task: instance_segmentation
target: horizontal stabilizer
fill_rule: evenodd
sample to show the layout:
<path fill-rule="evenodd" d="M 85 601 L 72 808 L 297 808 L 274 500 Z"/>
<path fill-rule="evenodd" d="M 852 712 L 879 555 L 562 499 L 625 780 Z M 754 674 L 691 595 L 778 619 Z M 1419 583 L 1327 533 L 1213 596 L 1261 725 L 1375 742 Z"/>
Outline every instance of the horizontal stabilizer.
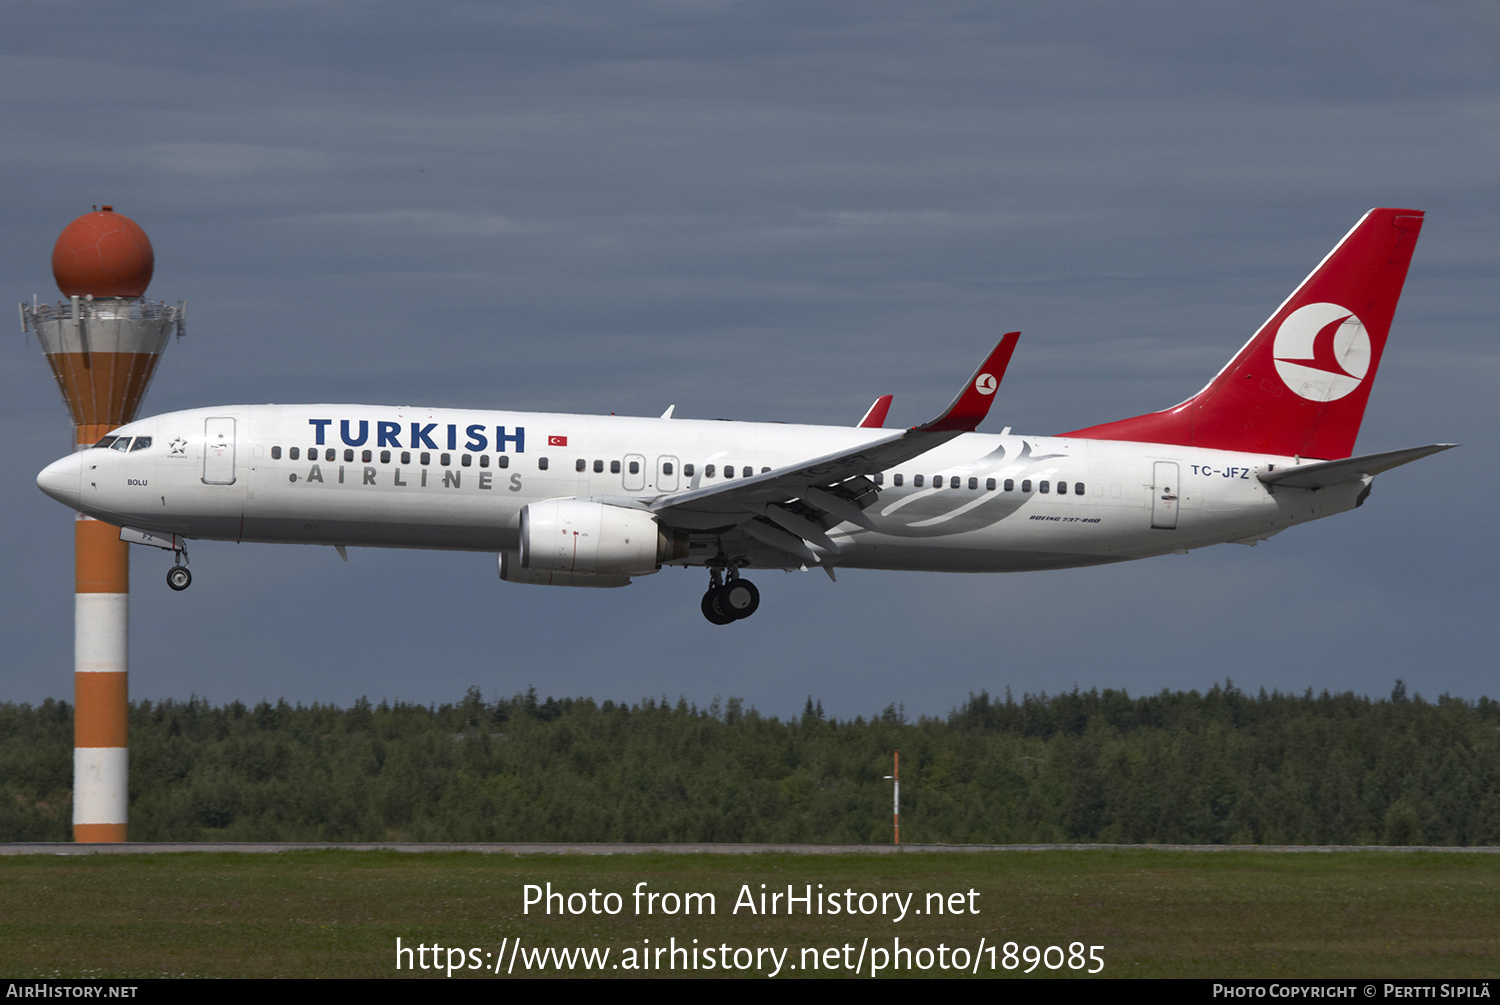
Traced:
<path fill-rule="evenodd" d="M 1384 452 L 1343 459 L 1302 465 L 1257 473 L 1258 480 L 1268 485 L 1310 489 L 1317 489 L 1377 474 L 1454 447 L 1458 444 L 1435 444 Z"/>

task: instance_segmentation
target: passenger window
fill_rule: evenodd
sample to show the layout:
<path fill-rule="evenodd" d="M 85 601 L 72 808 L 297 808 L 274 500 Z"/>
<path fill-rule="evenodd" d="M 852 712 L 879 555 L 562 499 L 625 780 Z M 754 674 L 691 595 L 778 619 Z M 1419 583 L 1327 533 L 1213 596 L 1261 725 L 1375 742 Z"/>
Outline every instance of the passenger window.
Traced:
<path fill-rule="evenodd" d="M 509 455 L 500 455 L 497 459 L 497 466 L 503 469 L 509 466 Z"/>
<path fill-rule="evenodd" d="M 483 455 L 479 455 L 479 467 L 484 468 L 488 468 L 490 465 L 490 460 L 489 455 L 485 454 Z"/>
<path fill-rule="evenodd" d="M 960 487 L 960 476 L 952 476 L 950 480 L 950 488 L 957 489 Z M 975 487 L 972 484 L 971 487 Z"/>
<path fill-rule="evenodd" d="M 762 467 L 761 469 L 761 473 L 767 473 L 771 471 L 770 467 Z"/>
<path fill-rule="evenodd" d="M 639 462 L 633 460 L 629 462 L 629 473 L 633 475 L 639 473 L 640 469 Z"/>
<path fill-rule="evenodd" d="M 336 452 L 334 448 L 327 448 L 325 452 L 325 460 L 328 462 L 332 462 L 336 460 Z"/>
<path fill-rule="evenodd" d="M 884 484 L 884 472 L 878 472 L 873 475 L 873 481 L 875 485 L 880 486 Z"/>
<path fill-rule="evenodd" d="M 538 470 L 543 471 L 548 470 L 549 464 L 549 459 L 546 457 L 538 457 Z"/>
<path fill-rule="evenodd" d="M 440 465 L 446 467 L 450 465 L 451 457 L 449 453 L 441 453 L 439 459 Z"/>
<path fill-rule="evenodd" d="M 904 476 L 900 473 L 893 474 L 893 485 L 900 488 L 903 484 Z"/>
<path fill-rule="evenodd" d="M 1039 493 L 1044 494 L 1049 494 L 1050 483 L 1046 480 L 1039 481 Z"/>
<path fill-rule="evenodd" d="M 727 479 L 734 477 L 734 467 L 731 465 L 724 465 L 724 477 Z"/>
<path fill-rule="evenodd" d="M 669 476 L 673 474 L 674 470 L 674 465 L 670 462 L 664 462 L 662 468 L 663 474 Z"/>
<path fill-rule="evenodd" d="M 691 463 L 684 464 L 684 475 L 689 478 L 693 478 L 695 471 L 695 465 Z"/>
<path fill-rule="evenodd" d="M 979 488 L 979 478 L 969 478 L 969 488 L 974 489 Z"/>
<path fill-rule="evenodd" d="M 388 450 L 382 450 L 380 454 L 380 463 L 387 464 L 391 462 L 391 452 Z"/>
<path fill-rule="evenodd" d="M 131 449 L 132 452 L 143 450 L 149 448 L 152 443 L 152 438 L 147 436 L 136 437 Z"/>
<path fill-rule="evenodd" d="M 1059 481 L 1057 487 L 1058 494 L 1063 495 L 1067 495 L 1067 483 L 1064 481 Z"/>
<path fill-rule="evenodd" d="M 1082 497 L 1085 493 L 1085 488 L 1084 483 L 1074 483 L 1074 494 Z"/>
<path fill-rule="evenodd" d="M 712 478 L 715 476 L 716 466 L 713 464 L 708 464 L 705 468 L 704 476 L 707 478 Z"/>
<path fill-rule="evenodd" d="M 997 486 L 996 478 L 988 478 L 986 481 L 986 491 L 995 491 Z"/>
<path fill-rule="evenodd" d="M 94 447 L 102 449 L 110 447 L 110 445 L 118 438 L 112 435 L 103 437 L 96 443 L 95 442 Z"/>
<path fill-rule="evenodd" d="M 271 458 L 277 460 L 281 459 L 282 450 L 280 446 L 273 446 L 271 449 Z"/>
<path fill-rule="evenodd" d="M 1013 479 L 1006 479 L 1003 488 L 1005 492 L 1009 492 L 1014 491 L 1015 484 Z"/>
<path fill-rule="evenodd" d="M 346 448 L 344 452 L 344 459 L 346 463 L 354 461 L 354 453 L 353 449 Z"/>
<path fill-rule="evenodd" d="M 419 456 L 419 463 L 424 466 L 431 464 L 431 454 L 428 452 L 421 452 Z"/>
<path fill-rule="evenodd" d="M 1032 484 L 1030 480 L 1023 480 L 1021 484 L 1021 491 L 1024 493 L 1030 493 L 1032 490 Z"/>
<path fill-rule="evenodd" d="M 602 473 L 604 469 L 604 461 L 597 459 L 593 463 L 593 471 L 596 473 Z"/>
<path fill-rule="evenodd" d="M 918 474 L 913 476 L 913 486 L 919 488 L 924 487 L 924 475 Z"/>
<path fill-rule="evenodd" d="M 289 450 L 288 455 L 290 460 L 298 460 L 300 452 L 298 447 L 293 446 Z"/>
<path fill-rule="evenodd" d="M 368 450 L 364 450 L 362 453 L 362 463 L 371 463 L 373 456 L 372 451 Z"/>
<path fill-rule="evenodd" d="M 462 467 L 472 467 L 472 456 L 466 453 L 461 455 L 460 462 Z"/>
<path fill-rule="evenodd" d="M 575 463 L 575 470 L 581 473 L 586 472 L 587 466 L 586 460 L 582 458 L 578 458 Z"/>
<path fill-rule="evenodd" d="M 617 460 L 612 460 L 610 463 L 610 472 L 613 474 L 617 474 L 621 473 L 621 462 Z"/>
<path fill-rule="evenodd" d="M 400 456 L 401 464 L 411 464 L 411 455 L 409 451 L 403 451 Z"/>
<path fill-rule="evenodd" d="M 111 449 L 121 452 L 127 451 L 132 441 L 132 437 L 119 437 L 112 445 Z"/>

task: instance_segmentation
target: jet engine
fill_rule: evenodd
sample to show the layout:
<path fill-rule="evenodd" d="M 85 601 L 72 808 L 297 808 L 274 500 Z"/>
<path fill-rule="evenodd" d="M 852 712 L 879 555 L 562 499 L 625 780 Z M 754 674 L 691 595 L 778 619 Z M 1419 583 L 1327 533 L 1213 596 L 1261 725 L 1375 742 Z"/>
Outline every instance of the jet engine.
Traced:
<path fill-rule="evenodd" d="M 522 508 L 520 520 L 520 566 L 532 573 L 563 573 L 573 576 L 637 576 L 655 573 L 663 563 L 688 557 L 688 535 L 660 527 L 651 512 L 574 498 L 558 498 L 530 504 Z"/>

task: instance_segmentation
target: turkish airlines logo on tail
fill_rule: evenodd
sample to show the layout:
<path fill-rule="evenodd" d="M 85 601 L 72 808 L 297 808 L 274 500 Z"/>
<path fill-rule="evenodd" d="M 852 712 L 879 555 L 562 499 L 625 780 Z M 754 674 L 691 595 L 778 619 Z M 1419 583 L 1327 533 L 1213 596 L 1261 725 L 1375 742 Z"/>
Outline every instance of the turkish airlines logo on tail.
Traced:
<path fill-rule="evenodd" d="M 976 378 L 974 386 L 976 391 L 982 395 L 989 395 L 994 393 L 998 386 L 998 382 L 992 374 L 986 373 L 982 373 Z"/>
<path fill-rule="evenodd" d="M 1287 387 L 1304 399 L 1321 402 L 1337 400 L 1354 391 L 1364 380 L 1371 362 L 1371 343 L 1363 323 L 1353 312 L 1332 303 L 1317 303 L 1302 307 L 1287 316 L 1277 331 L 1273 351 L 1276 370 Z"/>

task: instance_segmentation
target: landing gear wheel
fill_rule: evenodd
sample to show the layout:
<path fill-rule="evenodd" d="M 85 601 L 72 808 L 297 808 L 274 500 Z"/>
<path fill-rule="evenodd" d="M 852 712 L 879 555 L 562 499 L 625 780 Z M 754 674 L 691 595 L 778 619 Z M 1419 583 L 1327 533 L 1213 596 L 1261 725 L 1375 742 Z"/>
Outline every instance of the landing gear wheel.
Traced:
<path fill-rule="evenodd" d="M 734 577 L 719 592 L 718 606 L 727 612 L 736 620 L 747 618 L 757 611 L 760 601 L 759 591 L 750 581 Z"/>
<path fill-rule="evenodd" d="M 710 588 L 703 596 L 701 604 L 701 610 L 704 616 L 710 623 L 721 626 L 729 624 L 735 620 L 735 615 L 728 613 L 721 613 L 721 605 L 715 602 L 724 587 L 720 586 Z"/>
<path fill-rule="evenodd" d="M 191 583 L 192 577 L 189 569 L 183 566 L 174 566 L 168 570 L 166 578 L 168 586 L 174 591 L 180 592 L 187 589 Z"/>

